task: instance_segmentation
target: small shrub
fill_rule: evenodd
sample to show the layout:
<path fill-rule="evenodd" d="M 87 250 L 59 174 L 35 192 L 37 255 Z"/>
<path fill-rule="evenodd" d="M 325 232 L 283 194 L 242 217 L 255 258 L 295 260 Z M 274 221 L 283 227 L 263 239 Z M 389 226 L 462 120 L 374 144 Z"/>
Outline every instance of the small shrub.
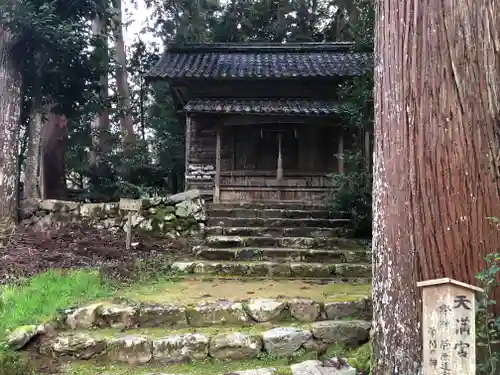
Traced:
<path fill-rule="evenodd" d="M 372 226 L 372 177 L 371 172 L 364 169 L 364 160 L 360 153 L 353 154 L 345 153 L 344 158 L 346 169 L 344 174 L 337 173 L 331 175 L 335 188 L 330 199 L 330 211 L 334 213 L 343 212 L 347 213 L 351 219 L 355 237 L 364 238 L 371 238 Z"/>
<path fill-rule="evenodd" d="M 36 373 L 34 368 L 30 364 L 28 360 L 20 354 L 9 350 L 2 344 L 0 342 L 0 375 L 35 375 Z"/>
<path fill-rule="evenodd" d="M 496 301 L 489 298 L 490 293 L 499 287 L 500 263 L 500 253 L 495 254 L 489 254 L 485 259 L 487 265 L 482 271 L 478 273 L 477 278 L 480 282 L 485 292 L 478 300 L 477 305 L 476 326 L 476 341 L 482 349 L 478 354 L 478 358 L 477 375 L 497 375 L 500 371 L 500 351 L 497 349 L 500 342 L 500 317 L 495 317 L 491 310 L 492 305 L 496 304 Z M 493 220 L 498 221 L 498 219 Z"/>
<path fill-rule="evenodd" d="M 358 371 L 362 371 L 367 374 L 370 374 L 371 370 L 371 360 L 372 352 L 370 343 L 366 343 L 349 354 L 348 359 L 348 363 Z"/>

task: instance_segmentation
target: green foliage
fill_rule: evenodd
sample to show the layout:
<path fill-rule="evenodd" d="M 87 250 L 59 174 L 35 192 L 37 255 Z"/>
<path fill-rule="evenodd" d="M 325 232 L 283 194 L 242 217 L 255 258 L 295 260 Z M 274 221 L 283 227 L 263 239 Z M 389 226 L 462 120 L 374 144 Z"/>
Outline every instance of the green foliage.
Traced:
<path fill-rule="evenodd" d="M 335 188 L 332 192 L 329 205 L 332 212 L 344 212 L 348 213 L 353 225 L 354 232 L 354 236 L 361 238 L 370 238 L 372 229 L 372 176 L 371 172 L 366 170 L 365 161 L 360 152 L 355 153 L 345 152 L 344 154 L 345 172 L 331 175 Z"/>
<path fill-rule="evenodd" d="M 332 194 L 330 205 L 333 211 L 340 211 L 349 213 L 353 222 L 355 236 L 371 238 L 372 222 L 372 173 L 371 168 L 367 169 L 367 165 L 371 154 L 366 155 L 360 150 L 364 150 L 364 137 L 366 131 L 371 132 L 373 128 L 374 115 L 373 98 L 373 73 L 371 72 L 362 76 L 354 78 L 342 84 L 339 91 L 339 97 L 343 104 L 345 114 L 344 122 L 349 134 L 354 134 L 352 141 L 348 146 L 351 151 L 344 151 L 344 173 L 332 175 L 335 188 Z M 373 2 L 360 0 L 352 3 L 357 10 L 356 24 L 352 28 L 351 32 L 355 40 L 355 48 L 360 50 L 371 49 L 373 45 L 373 35 L 374 15 Z"/>
<path fill-rule="evenodd" d="M 22 354 L 11 351 L 6 348 L 4 344 L 0 343 L 0 375 L 36 375 L 37 373 L 30 363 L 29 360 L 22 356 Z"/>
<path fill-rule="evenodd" d="M 21 326 L 38 322 L 42 322 L 52 317 L 55 312 L 59 309 L 70 307 L 84 302 L 108 296 L 112 291 L 110 287 L 102 284 L 99 276 L 95 273 L 87 271 L 62 272 L 58 271 L 51 271 L 34 277 L 25 284 L 18 286 L 5 286 L 0 289 L 0 375 L 28 375 L 36 373 L 29 361 L 20 354 L 10 351 L 2 340 L 6 337 L 7 332 Z"/>
<path fill-rule="evenodd" d="M 57 309 L 66 308 L 86 301 L 108 296 L 112 291 L 110 287 L 102 284 L 98 273 L 82 270 L 73 272 L 51 271 L 35 276 L 24 285 L 18 286 L 4 286 L 0 295 L 0 337 L 5 337 L 5 332 L 20 326 L 42 321 L 50 317 Z"/>
<path fill-rule="evenodd" d="M 478 375 L 496 375 L 500 370 L 500 351 L 498 350 L 500 342 L 500 316 L 495 316 L 492 312 L 492 306 L 497 303 L 489 297 L 493 291 L 498 289 L 500 285 L 499 281 L 500 271 L 500 253 L 490 254 L 485 258 L 486 266 L 482 271 L 478 273 L 477 278 L 481 283 L 481 285 L 485 291 L 478 300 L 477 305 L 477 315 L 476 340 L 479 345 L 478 348 L 482 349 L 478 354 L 478 364 L 477 371 Z M 498 218 L 492 218 L 494 221 L 498 222 Z"/>
<path fill-rule="evenodd" d="M 352 352 L 348 356 L 348 362 L 350 365 L 358 370 L 362 370 L 367 374 L 371 374 L 371 363 L 372 349 L 370 343 L 366 343 Z"/>

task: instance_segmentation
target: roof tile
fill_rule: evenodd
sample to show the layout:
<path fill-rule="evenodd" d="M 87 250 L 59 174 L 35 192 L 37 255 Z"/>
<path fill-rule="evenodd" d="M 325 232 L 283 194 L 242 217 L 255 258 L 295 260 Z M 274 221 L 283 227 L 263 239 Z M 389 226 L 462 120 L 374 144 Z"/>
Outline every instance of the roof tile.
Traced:
<path fill-rule="evenodd" d="M 230 114 L 265 114 L 306 115 L 324 115 L 339 114 L 343 112 L 343 106 L 338 101 L 297 99 L 200 99 L 195 99 L 190 101 L 185 105 L 184 110 L 189 113 L 207 113 Z"/>
<path fill-rule="evenodd" d="M 216 79 L 261 78 L 325 77 L 332 76 L 353 76 L 362 74 L 372 67 L 372 53 L 358 52 L 346 48 L 346 44 L 315 44 L 310 46 L 306 44 L 296 45 L 266 45 L 259 48 L 259 45 L 245 45 L 241 46 L 233 45 L 218 45 L 210 49 L 210 45 L 198 45 L 187 48 L 169 48 L 155 67 L 148 73 L 148 77 L 165 78 L 212 78 Z"/>

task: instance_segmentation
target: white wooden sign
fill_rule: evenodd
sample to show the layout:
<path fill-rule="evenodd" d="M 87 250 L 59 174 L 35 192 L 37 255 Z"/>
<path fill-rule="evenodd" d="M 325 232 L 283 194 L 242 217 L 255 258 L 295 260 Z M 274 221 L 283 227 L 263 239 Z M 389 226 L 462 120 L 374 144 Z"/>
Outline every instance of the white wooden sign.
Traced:
<path fill-rule="evenodd" d="M 133 212 L 136 212 L 140 210 L 142 206 L 142 200 L 130 199 L 124 199 L 120 199 L 119 207 L 121 210 L 128 211 L 127 225 L 126 240 L 126 248 L 128 251 L 131 247 L 132 231 L 132 216 Z"/>
<path fill-rule="evenodd" d="M 475 292 L 483 292 L 480 288 L 447 278 L 418 282 L 417 286 L 423 288 L 422 292 L 423 312 L 422 316 L 423 364 L 423 375 L 476 375 L 475 313 Z"/>

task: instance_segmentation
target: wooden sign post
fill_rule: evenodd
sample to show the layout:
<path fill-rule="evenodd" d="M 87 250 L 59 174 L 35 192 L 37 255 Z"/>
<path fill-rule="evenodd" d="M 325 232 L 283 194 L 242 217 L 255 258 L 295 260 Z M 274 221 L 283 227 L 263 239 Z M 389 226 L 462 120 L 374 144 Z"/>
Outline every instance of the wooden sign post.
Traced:
<path fill-rule="evenodd" d="M 475 313 L 475 292 L 483 292 L 483 289 L 447 278 L 418 282 L 417 286 L 423 288 L 422 292 L 423 310 L 422 318 L 423 354 L 423 375 L 476 375 Z"/>
<path fill-rule="evenodd" d="M 120 199 L 119 207 L 121 210 L 128 211 L 127 227 L 126 238 L 126 248 L 128 251 L 131 247 L 132 231 L 132 216 L 133 212 L 137 212 L 141 209 L 142 205 L 142 200 L 126 199 Z"/>

